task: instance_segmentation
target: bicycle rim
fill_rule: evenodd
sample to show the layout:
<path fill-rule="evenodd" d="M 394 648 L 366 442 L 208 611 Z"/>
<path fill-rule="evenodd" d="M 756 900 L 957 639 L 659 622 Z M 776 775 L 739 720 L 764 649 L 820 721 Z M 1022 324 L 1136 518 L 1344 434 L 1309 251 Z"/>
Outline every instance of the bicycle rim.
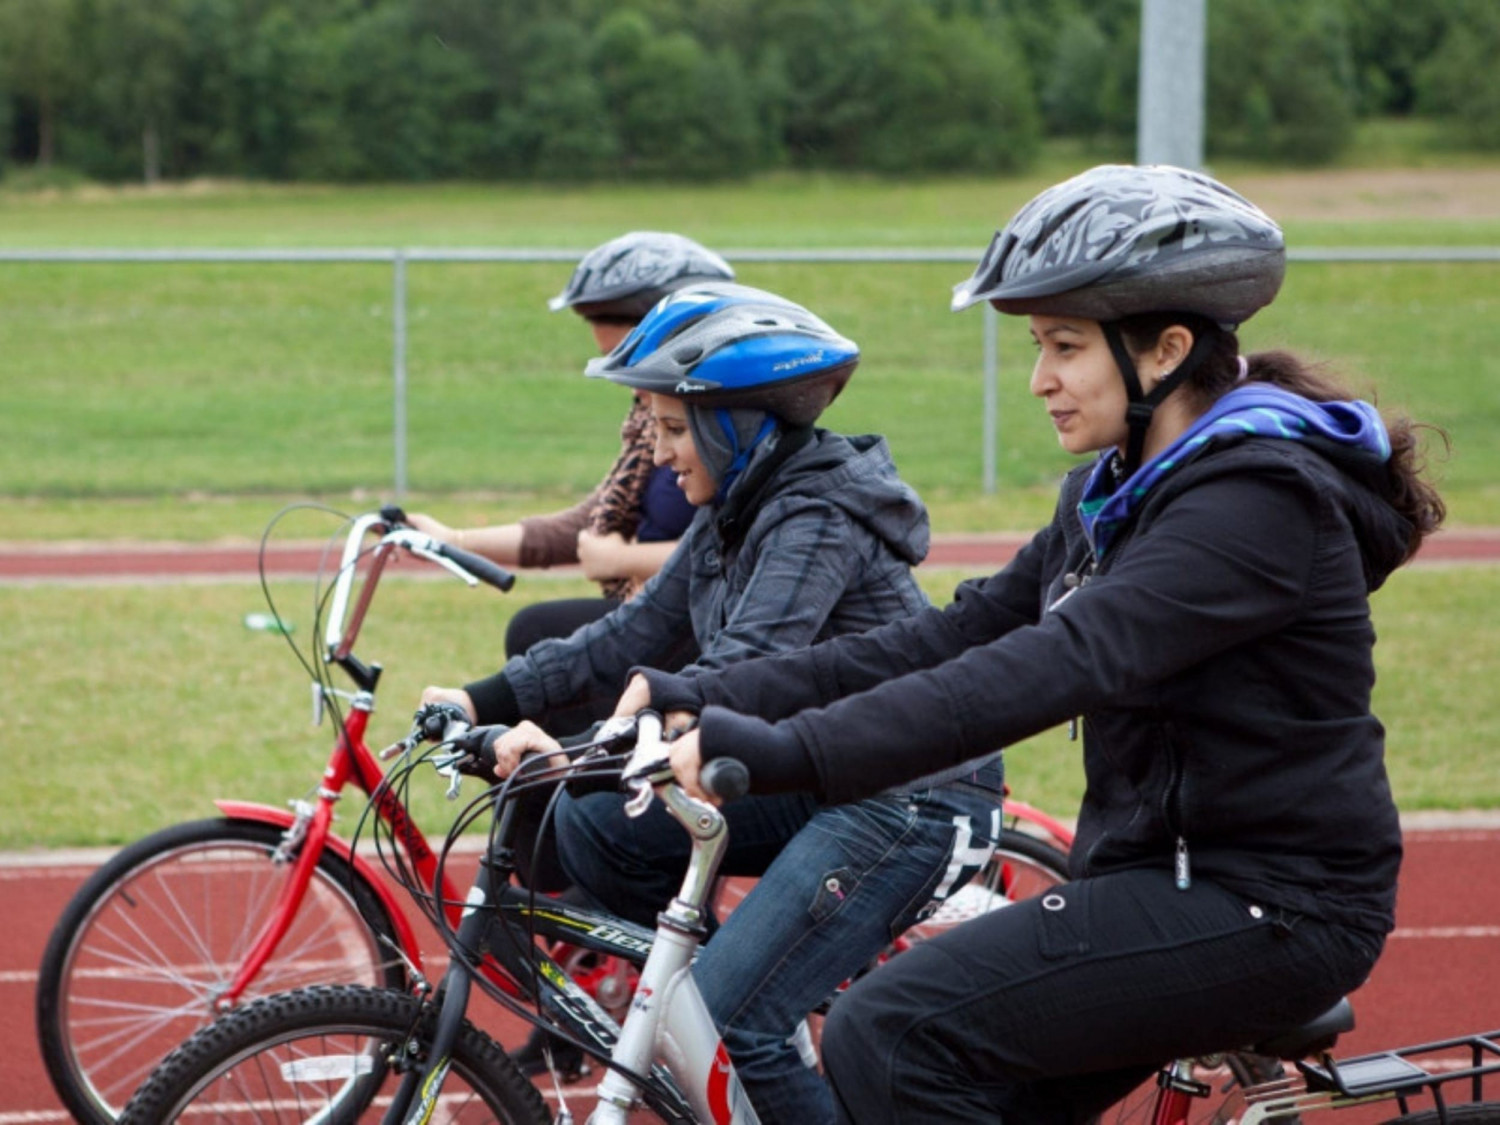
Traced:
<path fill-rule="evenodd" d="M 175 826 L 124 850 L 81 889 L 53 933 L 38 982 L 38 1033 L 52 1082 L 77 1119 L 90 1125 L 107 1125 L 146 1074 L 172 1048 L 214 1017 L 216 1000 L 232 978 L 271 911 L 290 868 L 270 862 L 281 835 L 277 827 L 251 822 L 214 820 Z M 335 854 L 322 855 L 292 927 L 243 999 L 321 981 L 401 986 L 405 970 L 375 933 L 395 934 L 373 890 L 350 883 L 351 867 Z"/>

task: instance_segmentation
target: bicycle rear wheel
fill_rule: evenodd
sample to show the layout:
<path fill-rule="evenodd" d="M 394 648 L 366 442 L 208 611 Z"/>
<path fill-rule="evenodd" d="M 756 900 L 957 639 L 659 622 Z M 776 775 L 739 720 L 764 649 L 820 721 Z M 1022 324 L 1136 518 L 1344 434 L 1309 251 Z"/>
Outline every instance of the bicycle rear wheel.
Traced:
<path fill-rule="evenodd" d="M 198 1031 L 167 1058 L 129 1102 L 120 1119 L 121 1125 L 157 1125 L 199 1115 L 226 1125 L 293 1121 L 348 1124 L 382 1119 L 408 1065 L 422 1058 L 436 1010 L 401 992 L 345 986 L 322 986 L 263 998 Z M 433 1125 L 464 1125 L 499 1122 L 503 1125 L 547 1125 L 551 1117 L 538 1090 L 493 1041 L 465 1020 L 453 1051 L 451 1069 L 429 1122 Z"/>
<path fill-rule="evenodd" d="M 270 862 L 282 836 L 276 825 L 214 818 L 170 827 L 121 850 L 82 886 L 65 909 L 47 944 L 37 982 L 36 1015 L 39 1044 L 52 1084 L 74 1117 L 85 1125 L 111 1125 L 130 1094 L 167 1052 L 216 1015 L 214 1004 L 235 973 L 270 913 L 290 868 Z M 344 859 L 325 850 L 290 930 L 244 999 L 309 984 L 345 982 L 401 988 L 407 975 L 391 944 L 397 931 L 381 900 Z"/>
<path fill-rule="evenodd" d="M 979 915 L 1037 895 L 1068 879 L 1067 854 L 1056 847 L 1024 833 L 1010 831 L 1005 833 L 990 860 L 969 885 L 952 895 L 933 915 L 906 931 L 902 938 L 910 940 L 923 940 Z"/>

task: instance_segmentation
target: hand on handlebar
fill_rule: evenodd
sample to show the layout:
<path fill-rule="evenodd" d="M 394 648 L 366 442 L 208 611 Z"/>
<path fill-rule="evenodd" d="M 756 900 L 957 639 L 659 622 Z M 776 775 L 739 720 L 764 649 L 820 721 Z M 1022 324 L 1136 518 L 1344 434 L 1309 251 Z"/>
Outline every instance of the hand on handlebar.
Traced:
<path fill-rule="evenodd" d="M 637 674 L 632 676 L 614 709 L 613 718 L 632 718 L 642 711 L 651 709 L 652 705 L 648 683 L 644 676 Z M 676 735 L 693 728 L 698 717 L 688 710 L 671 711 L 663 716 L 663 729 L 667 735 Z"/>
<path fill-rule="evenodd" d="M 504 733 L 494 742 L 495 765 L 495 775 L 503 780 L 517 769 L 525 757 L 536 754 L 553 755 L 551 765 L 558 766 L 567 765 L 568 757 L 561 753 L 562 745 L 530 720 L 522 722 Z"/>
<path fill-rule="evenodd" d="M 472 700 L 466 691 L 460 689 L 429 686 L 423 690 L 420 700 L 420 704 L 445 703 L 454 704 L 462 709 L 467 716 L 471 725 L 477 722 L 476 711 Z"/>
<path fill-rule="evenodd" d="M 700 787 L 699 777 L 702 766 L 699 744 L 699 732 L 694 729 L 681 734 L 668 745 L 669 759 L 678 783 L 690 797 L 716 805 L 722 805 L 722 799 L 708 794 Z"/>
<path fill-rule="evenodd" d="M 432 517 L 421 513 L 409 513 L 406 520 L 410 526 L 423 533 L 437 539 L 458 545 L 458 532 L 454 529 Z"/>

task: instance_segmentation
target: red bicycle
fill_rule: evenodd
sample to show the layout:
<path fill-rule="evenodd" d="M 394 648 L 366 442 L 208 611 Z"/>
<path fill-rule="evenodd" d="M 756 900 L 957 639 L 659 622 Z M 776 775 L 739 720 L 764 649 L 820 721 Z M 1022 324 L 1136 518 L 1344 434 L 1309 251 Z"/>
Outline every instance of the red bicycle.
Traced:
<path fill-rule="evenodd" d="M 450 546 L 406 526 L 399 510 L 389 509 L 350 520 L 334 582 L 316 601 L 327 627 L 321 663 L 295 654 L 312 676 L 315 713 L 335 712 L 339 731 L 313 795 L 284 809 L 226 798 L 214 801 L 222 816 L 170 826 L 123 849 L 83 884 L 63 912 L 44 952 L 37 985 L 36 1016 L 39 1044 L 52 1083 L 68 1109 L 85 1125 L 112 1123 L 135 1088 L 169 1050 L 217 1015 L 252 997 L 315 983 L 352 983 L 402 988 L 421 966 L 421 953 L 411 923 L 388 884 L 331 827 L 335 807 L 350 785 L 372 798 L 371 813 L 388 823 L 407 860 L 429 886 L 439 873 L 436 854 L 398 795 L 382 784 L 385 774 L 365 741 L 382 667 L 356 657 L 354 645 L 388 562 L 400 551 L 441 565 L 472 586 L 481 581 L 508 591 L 515 578 L 486 558 Z M 327 668 L 336 664 L 355 684 L 353 693 L 335 689 Z M 444 878 L 440 884 L 445 903 L 462 898 Z M 364 577 L 351 611 L 350 602 L 357 573 Z"/>

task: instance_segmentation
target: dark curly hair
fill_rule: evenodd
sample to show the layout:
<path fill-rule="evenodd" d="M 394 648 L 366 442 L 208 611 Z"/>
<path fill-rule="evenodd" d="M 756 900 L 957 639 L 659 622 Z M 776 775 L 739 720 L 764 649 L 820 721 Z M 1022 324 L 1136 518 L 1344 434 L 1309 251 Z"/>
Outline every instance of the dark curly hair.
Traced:
<path fill-rule="evenodd" d="M 1423 432 L 1433 435 L 1448 451 L 1448 435 L 1439 427 L 1414 421 L 1404 414 L 1382 412 L 1391 443 L 1391 455 L 1386 467 L 1387 500 L 1412 526 L 1405 558 L 1414 556 L 1424 538 L 1439 528 L 1447 509 L 1435 486 L 1427 479 Z M 1208 342 L 1202 360 L 1190 374 L 1182 388 L 1204 408 L 1235 387 L 1239 380 L 1239 342 L 1236 334 L 1203 317 L 1178 313 L 1147 313 L 1126 318 L 1117 323 L 1128 350 L 1137 357 L 1153 347 L 1167 328 L 1179 324 Z M 1315 402 L 1348 401 L 1355 396 L 1325 369 L 1283 350 L 1270 350 L 1247 355 L 1247 380 L 1269 383 Z"/>

